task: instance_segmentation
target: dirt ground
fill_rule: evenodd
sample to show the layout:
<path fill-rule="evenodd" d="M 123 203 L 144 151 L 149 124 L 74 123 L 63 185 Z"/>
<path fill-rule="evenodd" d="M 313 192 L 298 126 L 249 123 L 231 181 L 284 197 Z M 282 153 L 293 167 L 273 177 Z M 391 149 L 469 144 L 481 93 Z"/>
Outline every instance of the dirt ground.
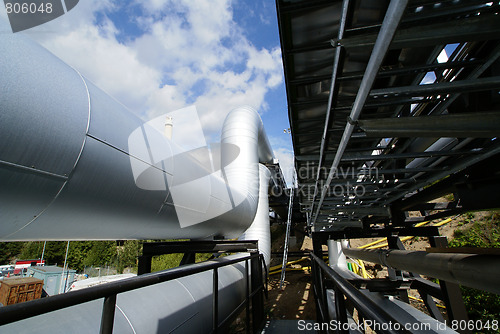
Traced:
<path fill-rule="evenodd" d="M 316 311 L 312 289 L 310 274 L 298 271 L 286 272 L 284 284 L 282 289 L 279 288 L 280 280 L 280 275 L 278 274 L 271 276 L 269 281 L 268 298 L 265 305 L 265 308 L 268 319 L 303 320 L 312 320 L 316 319 Z"/>
<path fill-rule="evenodd" d="M 295 270 L 286 272 L 284 283 L 280 290 L 280 282 L 281 274 L 277 273 L 269 276 L 268 293 L 268 298 L 265 303 L 265 308 L 268 320 L 276 319 L 289 320 L 312 320 L 316 319 L 316 312 L 311 282 L 311 275 L 309 270 L 299 270 L 310 266 L 309 260 L 305 260 L 291 266 Z M 273 238 L 271 248 L 274 253 L 283 253 L 285 232 L 283 225 L 274 225 L 271 229 Z M 304 246 L 304 236 L 297 235 L 290 238 L 289 248 L 289 252 L 304 250 L 312 250 L 312 247 Z M 276 255 L 271 262 L 271 266 L 277 266 L 282 264 L 282 257 Z M 288 261 L 298 260 L 298 258 L 289 257 Z"/>

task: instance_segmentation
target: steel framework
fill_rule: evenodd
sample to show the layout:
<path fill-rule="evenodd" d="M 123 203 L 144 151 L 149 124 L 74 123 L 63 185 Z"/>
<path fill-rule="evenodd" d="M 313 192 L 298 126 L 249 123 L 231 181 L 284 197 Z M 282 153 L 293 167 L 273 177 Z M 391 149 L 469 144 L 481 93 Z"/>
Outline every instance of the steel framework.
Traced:
<path fill-rule="evenodd" d="M 352 303 L 361 315 L 359 321 L 366 317 L 378 322 L 403 321 L 412 311 L 397 303 L 409 300 L 406 291 L 410 287 L 418 289 L 431 315 L 438 321 L 444 320 L 430 296 L 438 296 L 446 303 L 449 319 L 467 319 L 457 283 L 499 292 L 481 273 L 480 260 L 498 261 L 498 255 L 414 253 L 403 250 L 399 236 L 427 236 L 432 246 L 446 247 L 437 227 L 416 225 L 421 222 L 471 211 L 499 208 L 500 167 L 498 163 L 500 124 L 500 60 L 500 3 L 483 1 L 438 1 L 434 0 L 384 1 L 354 0 L 332 1 L 276 0 L 291 134 L 294 149 L 300 209 L 316 249 L 312 256 L 319 322 L 329 321 L 332 317 L 347 323 L 352 321 Z M 360 280 L 337 266 L 337 259 L 330 258 L 330 269 L 322 260 L 322 245 L 332 245 L 333 240 L 375 237 L 388 237 L 388 250 L 376 253 L 350 249 L 344 250 L 347 255 L 380 263 L 388 267 L 389 277 L 383 280 Z M 445 261 L 457 276 L 467 275 L 457 280 L 438 272 Z M 419 273 L 441 278 L 441 286 L 422 279 Z M 376 291 L 394 296 L 397 301 L 377 300 Z M 471 259 L 471 268 L 462 265 Z M 363 302 L 368 295 L 372 302 Z M 379 310 L 382 303 L 387 311 Z M 372 305 L 376 299 L 381 305 Z M 364 289 L 360 296 L 356 290 Z"/>

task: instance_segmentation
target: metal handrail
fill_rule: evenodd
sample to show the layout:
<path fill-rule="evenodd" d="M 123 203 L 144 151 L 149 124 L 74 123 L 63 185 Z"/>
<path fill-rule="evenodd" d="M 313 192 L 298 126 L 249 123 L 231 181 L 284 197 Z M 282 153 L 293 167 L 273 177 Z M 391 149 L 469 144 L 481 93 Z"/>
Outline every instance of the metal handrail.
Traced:
<path fill-rule="evenodd" d="M 263 256 L 257 252 L 243 257 L 222 262 L 207 262 L 173 268 L 165 271 L 146 274 L 116 282 L 113 282 L 84 289 L 17 304 L 10 305 L 0 308 L 0 326 L 76 305 L 99 299 L 104 298 L 104 302 L 103 313 L 101 319 L 101 333 L 112 333 L 116 296 L 121 293 L 161 283 L 186 276 L 210 270 L 217 272 L 217 269 L 226 266 L 245 261 L 248 267 L 248 260 L 257 260 Z M 252 291 L 247 295 L 250 297 L 263 288 L 263 283 L 255 287 L 251 287 Z M 215 333 L 220 325 L 220 324 L 213 329 Z M 219 283 L 214 283 L 214 288 Z"/>
<path fill-rule="evenodd" d="M 326 287 L 323 281 L 324 275 L 335 283 L 335 291 L 336 295 L 341 294 L 347 298 L 364 318 L 372 320 L 377 323 L 381 324 L 394 323 L 399 322 L 390 316 L 383 308 L 361 292 L 352 284 L 324 262 L 324 261 L 312 252 L 310 254 L 313 269 L 313 274 L 318 278 L 313 280 L 314 284 L 315 297 L 320 300 L 317 304 L 319 307 L 319 311 L 322 316 L 322 321 L 325 321 L 325 317 L 329 314 L 326 301 Z M 394 334 L 401 333 L 389 327 L 384 327 L 379 330 L 383 333 Z M 337 301 L 343 301 L 343 298 L 337 298 Z"/>

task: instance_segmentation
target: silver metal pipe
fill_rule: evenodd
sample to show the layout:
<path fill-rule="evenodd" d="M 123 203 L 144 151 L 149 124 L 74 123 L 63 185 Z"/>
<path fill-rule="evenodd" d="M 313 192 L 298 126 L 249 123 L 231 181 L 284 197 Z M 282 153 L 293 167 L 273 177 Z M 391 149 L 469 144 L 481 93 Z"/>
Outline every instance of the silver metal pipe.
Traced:
<path fill-rule="evenodd" d="M 256 111 L 248 107 L 239 108 L 229 114 L 224 123 L 221 148 L 221 161 L 213 161 L 219 169 L 210 171 L 211 164 L 199 160 L 199 157 L 178 147 L 163 135 L 164 129 L 157 130 L 80 75 L 77 71 L 25 36 L 17 34 L 0 34 L 0 41 L 0 167 L 0 240 L 71 240 L 207 238 L 214 236 L 237 237 L 249 227 L 254 219 L 259 197 L 259 162 L 272 162 L 273 155 L 260 118 Z"/>
<path fill-rule="evenodd" d="M 323 133 L 320 146 L 319 167 L 321 167 L 323 162 L 326 140 L 331 112 L 334 90 L 335 92 L 335 86 L 342 49 L 342 45 L 337 45 L 335 49 L 335 53 L 332 72 L 331 79 L 331 83 L 330 87 L 328 100 Z M 342 4 L 342 9 L 337 39 L 338 39 L 338 43 L 342 40 L 346 24 L 349 5 L 349 0 L 344 0 Z M 318 172 L 316 178 L 315 187 L 313 195 L 310 212 L 313 212 L 314 204 L 315 199 L 318 191 L 318 186 L 320 175 L 321 168 L 318 167 Z"/>
<path fill-rule="evenodd" d="M 117 295 L 114 325 L 114 333 L 169 333 L 173 332 L 182 333 L 210 333 L 212 329 L 212 306 L 213 271 L 210 270 L 119 294 Z M 26 334 L 35 332 L 56 334 L 63 333 L 99 333 L 103 304 L 102 299 L 92 301 L 61 309 L 5 325 L 0 327 L 0 332 Z M 237 308 L 247 295 L 246 289 L 245 262 L 218 268 L 218 296 L 220 301 L 218 305 L 218 314 L 221 321 Z M 223 262 L 249 255 L 248 254 L 233 255 L 214 260 L 211 262 Z M 190 264 L 183 268 L 195 267 L 201 264 Z"/>
<path fill-rule="evenodd" d="M 259 163 L 259 174 L 260 184 L 258 205 L 253 223 L 250 226 L 239 238 L 241 240 L 258 240 L 258 244 L 259 252 L 263 255 L 266 266 L 269 268 L 271 257 L 271 240 L 269 216 L 269 209 L 268 192 L 271 173 L 267 167 Z"/>
<path fill-rule="evenodd" d="M 498 283 L 498 278 L 500 274 L 500 256 L 496 255 L 483 255 L 451 253 L 428 253 L 424 251 L 388 250 L 370 250 L 347 248 L 343 248 L 344 254 L 350 257 L 384 265 L 394 268 L 429 276 L 435 278 L 498 294 L 500 293 L 500 286 Z"/>
<path fill-rule="evenodd" d="M 366 69 L 350 115 L 338 148 L 327 179 L 323 187 L 322 192 L 315 215 L 312 219 L 313 225 L 319 215 L 322 204 L 327 193 L 331 182 L 336 173 L 337 168 L 354 129 L 354 123 L 358 118 L 362 110 L 370 91 L 376 76 L 402 17 L 407 4 L 409 0 L 391 0 L 385 16 Z"/>

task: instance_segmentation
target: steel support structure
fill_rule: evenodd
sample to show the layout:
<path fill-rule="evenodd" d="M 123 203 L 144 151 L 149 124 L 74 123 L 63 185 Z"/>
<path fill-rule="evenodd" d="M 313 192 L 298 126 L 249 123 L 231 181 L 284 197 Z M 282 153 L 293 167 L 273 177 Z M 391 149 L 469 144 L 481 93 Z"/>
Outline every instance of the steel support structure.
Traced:
<path fill-rule="evenodd" d="M 312 212 L 314 201 L 311 206 L 311 214 L 315 214 L 312 218 L 312 224 L 315 223 L 324 200 L 330 183 L 336 173 L 337 168 L 351 136 L 354 130 L 354 126 L 360 115 L 374 81 L 387 51 L 390 45 L 408 2 L 407 0 L 396 1 L 392 0 L 389 5 L 381 28 L 376 41 L 355 100 L 352 109 L 333 162 L 330 169 L 328 177 L 324 186 L 317 206 L 316 213 Z"/>
<path fill-rule="evenodd" d="M 385 250 L 366 250 L 350 248 L 345 248 L 344 252 L 347 256 L 364 260 L 369 262 L 381 264 L 393 268 L 425 275 L 449 282 L 455 283 L 499 294 L 500 290 L 497 279 L 500 274 L 500 256 L 495 255 L 448 253 L 429 253 L 425 251 Z"/>

